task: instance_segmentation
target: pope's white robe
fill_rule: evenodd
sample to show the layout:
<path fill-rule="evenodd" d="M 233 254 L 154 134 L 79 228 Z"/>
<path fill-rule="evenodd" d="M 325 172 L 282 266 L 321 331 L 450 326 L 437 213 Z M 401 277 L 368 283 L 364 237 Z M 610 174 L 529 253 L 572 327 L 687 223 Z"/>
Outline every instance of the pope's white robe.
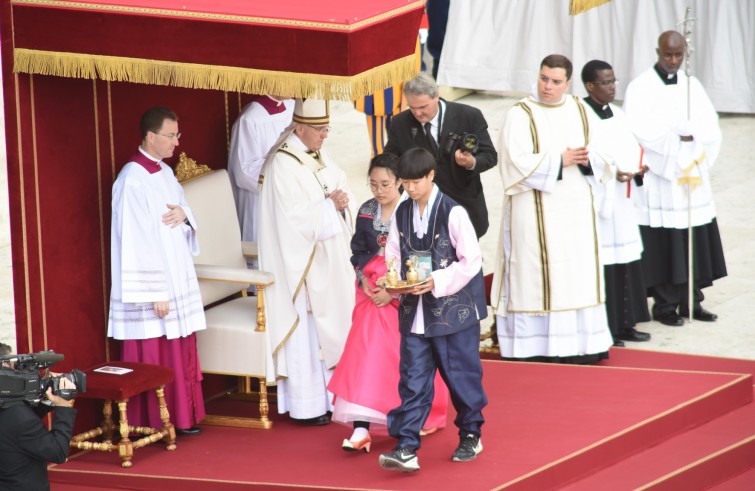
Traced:
<path fill-rule="evenodd" d="M 709 223 L 716 217 L 709 172 L 719 153 L 721 142 L 721 135 L 717 113 L 699 81 L 694 77 L 689 78 L 680 70 L 677 74 L 677 84 L 666 85 L 653 67 L 634 79 L 628 86 L 623 107 L 635 136 L 644 149 L 650 170 L 644 181 L 642 212 L 639 216 L 640 224 L 655 227 L 683 229 L 689 226 L 687 185 L 680 183 L 678 179 L 688 176 L 701 179 L 700 185 L 695 185 L 691 195 L 692 227 Z M 682 142 L 677 131 L 687 126 L 695 140 L 689 142 Z M 688 81 L 691 91 L 690 103 L 691 109 L 691 120 L 687 123 L 687 93 Z"/>
<path fill-rule="evenodd" d="M 112 287 L 111 291 L 108 336 L 121 340 L 147 339 L 165 336 L 168 340 L 187 336 L 206 327 L 203 305 L 191 256 L 199 253 L 196 221 L 171 168 L 159 161 L 160 171 L 152 174 L 136 162 L 129 162 L 124 166 L 114 184 L 112 195 L 111 260 Z M 166 204 L 181 205 L 192 226 L 183 224 L 173 228 L 162 224 L 162 215 L 170 211 Z M 153 302 L 170 301 L 169 315 L 161 319 L 154 313 Z"/>
<path fill-rule="evenodd" d="M 603 186 L 594 186 L 593 191 L 599 215 L 601 258 L 604 265 L 625 264 L 641 259 L 643 245 L 638 224 L 638 210 L 636 205 L 641 189 L 636 186 L 634 180 L 624 184 L 613 178 Z M 600 153 L 611 162 L 616 169 L 626 172 L 638 172 L 641 168 L 644 157 L 642 150 L 632 133 L 625 113 L 617 106 L 609 104 L 613 117 L 606 119 L 601 119 L 592 108 L 585 104 L 591 131 L 591 147 L 599 148 Z"/>
<path fill-rule="evenodd" d="M 259 176 L 266 156 L 287 126 L 291 123 L 294 104 L 293 100 L 285 100 L 280 103 L 285 106 L 285 110 L 276 114 L 271 114 L 258 102 L 252 102 L 246 106 L 232 128 L 228 164 L 228 170 L 233 190 L 243 241 L 258 242 L 259 214 Z"/>
<path fill-rule="evenodd" d="M 604 306 L 603 266 L 599 258 L 598 227 L 590 183 L 576 166 L 563 167 L 561 180 L 557 180 L 561 166 L 561 153 L 567 148 L 586 146 L 589 141 L 589 128 L 583 106 L 572 95 L 555 105 L 545 105 L 528 96 L 509 110 L 501 134 L 499 161 L 505 191 L 502 222 L 491 296 L 496 317 L 501 356 L 509 358 L 527 358 L 536 356 L 567 357 L 606 352 L 612 344 Z M 590 148 L 589 159 L 595 175 L 601 183 L 611 174 L 602 157 Z"/>
<path fill-rule="evenodd" d="M 278 381 L 278 409 L 280 413 L 289 412 L 291 417 L 301 419 L 319 416 L 332 409 L 332 395 L 328 395 L 326 388 L 333 369 L 340 359 L 350 327 L 354 301 L 354 271 L 350 262 L 353 207 L 356 203 L 348 187 L 346 174 L 321 150 L 322 165 L 305 153 L 306 148 L 294 133 L 285 140 L 285 146 L 269 157 L 263 169 L 264 178 L 260 194 L 261 215 L 259 245 L 260 269 L 274 273 L 275 282 L 265 290 L 267 301 L 267 336 L 270 343 L 267 379 L 269 384 Z M 332 201 L 324 195 L 337 189 L 349 193 L 350 207 L 340 214 Z"/>

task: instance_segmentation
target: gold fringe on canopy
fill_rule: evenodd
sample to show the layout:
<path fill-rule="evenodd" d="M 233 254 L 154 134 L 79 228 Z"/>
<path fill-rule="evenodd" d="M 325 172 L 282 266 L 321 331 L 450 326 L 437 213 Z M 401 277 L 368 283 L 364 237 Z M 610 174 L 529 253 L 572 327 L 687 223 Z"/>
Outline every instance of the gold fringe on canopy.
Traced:
<path fill-rule="evenodd" d="M 352 76 L 342 76 L 263 70 L 224 66 L 217 66 L 123 57 L 34 50 L 15 48 L 13 73 L 48 75 L 72 78 L 99 79 L 107 81 L 139 83 L 199 89 L 208 89 L 251 94 L 272 94 L 295 97 L 330 99 L 350 101 L 376 92 L 409 79 L 417 74 L 416 55 L 412 54 Z"/>
<path fill-rule="evenodd" d="M 570 0 L 569 15 L 575 16 L 586 11 L 609 2 L 610 0 Z"/>

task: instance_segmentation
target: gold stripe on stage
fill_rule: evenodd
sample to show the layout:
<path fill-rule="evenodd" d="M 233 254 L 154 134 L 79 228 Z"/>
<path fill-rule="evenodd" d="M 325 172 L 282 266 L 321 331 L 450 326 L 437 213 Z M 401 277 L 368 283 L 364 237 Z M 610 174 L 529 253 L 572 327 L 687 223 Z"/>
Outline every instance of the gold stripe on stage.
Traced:
<path fill-rule="evenodd" d="M 349 101 L 375 93 L 404 80 L 412 78 L 416 72 L 415 58 L 412 54 L 351 76 L 342 76 L 254 69 L 228 66 L 218 66 L 147 59 L 64 52 L 45 51 L 15 48 L 13 73 L 22 73 L 134 83 L 257 94 L 286 94 L 295 97 L 344 100 Z"/>
<path fill-rule="evenodd" d="M 406 5 L 360 21 L 347 24 L 289 19 L 282 19 L 240 15 L 153 8 L 118 5 L 105 5 L 101 4 L 52 0 L 12 0 L 11 5 L 19 5 L 49 7 L 53 7 L 59 10 L 100 11 L 127 14 L 148 15 L 181 19 L 211 20 L 225 22 L 268 25 L 281 27 L 302 27 L 327 30 L 351 32 L 425 6 L 425 0 L 416 0 Z"/>
<path fill-rule="evenodd" d="M 229 106 L 228 91 L 223 91 L 224 101 L 225 124 L 226 136 L 226 144 L 227 152 L 230 151 L 230 140 L 231 136 L 230 131 L 230 123 Z"/>
<path fill-rule="evenodd" d="M 97 80 L 92 80 L 93 109 L 94 131 L 96 159 L 97 188 L 98 192 L 98 205 L 100 236 L 101 269 L 102 279 L 102 294 L 103 316 L 104 325 L 107 325 L 109 314 L 109 305 L 107 277 L 106 271 L 107 267 L 107 258 L 109 254 L 105 247 L 105 220 L 103 206 L 102 171 L 101 147 L 99 122 Z M 110 360 L 107 348 L 107 335 L 105 336 L 106 356 L 106 361 Z"/>
<path fill-rule="evenodd" d="M 108 80 L 107 85 L 108 118 L 109 138 L 110 151 L 111 165 L 111 184 L 114 183 L 116 177 L 115 164 L 113 122 L 112 97 L 111 85 Z"/>
<path fill-rule="evenodd" d="M 37 241 L 38 257 L 40 273 L 40 292 L 39 299 L 41 304 L 43 342 L 43 347 L 46 351 L 48 347 L 46 307 L 45 284 L 45 272 L 42 246 L 43 242 L 41 220 L 41 213 L 39 183 L 39 169 L 37 147 L 36 119 L 35 108 L 34 79 L 32 74 L 29 78 L 30 84 L 30 93 L 32 136 L 32 146 L 34 177 L 34 183 L 37 229 Z"/>
<path fill-rule="evenodd" d="M 17 352 L 33 352 L 33 340 L 30 285 L 29 272 L 29 258 L 27 221 L 24 171 L 25 167 L 24 163 L 23 144 L 20 100 L 19 79 L 18 74 L 14 74 L 14 80 L 16 111 L 17 138 L 18 156 L 18 164 L 20 197 L 23 259 L 25 304 L 26 310 L 27 345 L 25 349 L 21 349 L 17 346 Z"/>

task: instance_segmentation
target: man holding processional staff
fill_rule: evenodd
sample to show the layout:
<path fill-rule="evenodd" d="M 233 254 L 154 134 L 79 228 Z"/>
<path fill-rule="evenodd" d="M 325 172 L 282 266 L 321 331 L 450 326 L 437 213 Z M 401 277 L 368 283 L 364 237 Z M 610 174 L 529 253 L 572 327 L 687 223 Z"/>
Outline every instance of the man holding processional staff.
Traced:
<path fill-rule="evenodd" d="M 716 321 L 717 315 L 701 307 L 704 296 L 701 289 L 712 285 L 713 281 L 727 275 L 723 251 L 716 218 L 710 179 L 710 169 L 716 161 L 721 144 L 721 134 L 716 111 L 698 79 L 680 70 L 689 44 L 683 35 L 675 31 L 666 31 L 659 36 L 657 50 L 658 60 L 656 64 L 633 80 L 628 86 L 623 107 L 629 119 L 632 131 L 644 149 L 650 170 L 646 176 L 639 220 L 644 246 L 642 261 L 648 292 L 654 299 L 653 318 L 668 326 L 681 326 L 690 313 L 695 320 L 710 322 Z M 689 278 L 692 274 L 694 281 L 690 288 Z"/>

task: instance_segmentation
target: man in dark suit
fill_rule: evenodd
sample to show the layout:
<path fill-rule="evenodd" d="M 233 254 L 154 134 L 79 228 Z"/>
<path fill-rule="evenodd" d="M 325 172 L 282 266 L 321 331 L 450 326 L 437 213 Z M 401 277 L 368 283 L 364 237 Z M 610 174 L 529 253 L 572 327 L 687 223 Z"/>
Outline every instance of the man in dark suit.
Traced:
<path fill-rule="evenodd" d="M 47 471 L 47 462 L 62 463 L 67 459 L 76 411 L 73 407 L 73 401 L 66 400 L 59 396 L 52 394 L 52 387 L 45 392 L 47 399 L 55 409 L 52 430 L 48 431 L 40 418 L 53 408 L 42 402 L 36 407 L 31 407 L 22 401 L 4 402 L 0 397 L 0 464 L 0 489 L 7 491 L 17 490 L 29 491 L 46 490 L 50 489 Z M 74 389 L 75 385 L 69 379 L 61 378 L 60 389 Z M 0 355 L 10 355 L 10 348 L 0 342 Z M 8 362 L 3 362 L 3 369 L 10 369 Z"/>
<path fill-rule="evenodd" d="M 465 208 L 471 220 L 478 238 L 485 234 L 489 226 L 487 209 L 479 174 L 497 165 L 497 154 L 487 130 L 488 125 L 481 112 L 473 107 L 440 99 L 438 86 L 430 76 L 421 73 L 404 84 L 403 94 L 409 109 L 393 117 L 388 134 L 388 141 L 384 151 L 400 155 L 409 149 L 417 147 L 427 149 L 436 157 L 437 165 L 435 182 L 442 191 Z M 466 133 L 475 134 L 478 139 L 478 149 L 473 153 L 455 148 L 449 151 L 454 135 L 460 136 Z"/>

